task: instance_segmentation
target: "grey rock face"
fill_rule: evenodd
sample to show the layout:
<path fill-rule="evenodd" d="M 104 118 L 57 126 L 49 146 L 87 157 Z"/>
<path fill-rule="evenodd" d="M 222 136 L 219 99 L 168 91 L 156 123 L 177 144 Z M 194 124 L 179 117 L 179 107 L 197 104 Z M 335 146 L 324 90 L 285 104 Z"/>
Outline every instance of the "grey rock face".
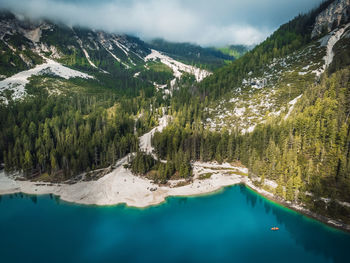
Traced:
<path fill-rule="evenodd" d="M 318 36 L 326 29 L 327 31 L 328 32 L 332 30 L 340 25 L 349 21 L 350 19 L 350 0 L 335 0 L 333 3 L 328 6 L 326 10 L 322 11 L 316 18 L 315 20 L 315 24 L 312 32 L 311 37 L 314 38 Z"/>

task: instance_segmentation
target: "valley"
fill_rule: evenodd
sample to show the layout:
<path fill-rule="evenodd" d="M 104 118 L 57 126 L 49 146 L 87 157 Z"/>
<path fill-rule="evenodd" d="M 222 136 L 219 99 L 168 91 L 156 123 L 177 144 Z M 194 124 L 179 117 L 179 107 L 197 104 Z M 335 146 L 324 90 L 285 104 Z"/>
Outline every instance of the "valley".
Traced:
<path fill-rule="evenodd" d="M 66 201 L 82 204 L 111 205 L 124 203 L 130 206 L 145 207 L 161 203 L 169 196 L 188 196 L 210 193 L 229 185 L 245 184 L 256 191 L 285 205 L 338 227 L 349 230 L 350 218 L 350 109 L 349 96 L 350 60 L 349 53 L 350 43 L 349 0 L 325 1 L 318 7 L 282 25 L 264 41 L 254 47 L 232 45 L 219 48 L 203 47 L 188 43 L 173 43 L 160 39 L 144 41 L 137 37 L 80 26 L 73 26 L 42 19 L 29 20 L 4 10 L 0 16 L 0 118 L 1 122 L 0 143 L 0 161 L 2 168 L 0 178 L 0 194 L 24 193 L 29 194 L 53 194 Z"/>

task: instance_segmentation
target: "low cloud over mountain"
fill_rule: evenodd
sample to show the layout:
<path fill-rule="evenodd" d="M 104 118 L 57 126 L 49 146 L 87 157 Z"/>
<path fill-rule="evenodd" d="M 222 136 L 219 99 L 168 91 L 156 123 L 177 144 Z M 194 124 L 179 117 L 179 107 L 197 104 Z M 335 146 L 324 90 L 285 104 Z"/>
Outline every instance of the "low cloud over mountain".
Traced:
<path fill-rule="evenodd" d="M 243 44 L 251 45 L 260 42 L 281 24 L 302 12 L 309 10 L 319 4 L 322 0 L 296 0 L 292 1 L 286 0 L 219 0 L 215 1 L 203 0 L 188 1 L 182 0 L 89 0 L 82 1 L 78 0 L 0 0 L 0 7 L 34 18 L 48 18 L 73 25 L 87 26 L 114 32 L 133 34 L 146 39 L 159 37 L 172 41 L 186 41 L 204 45 Z"/>

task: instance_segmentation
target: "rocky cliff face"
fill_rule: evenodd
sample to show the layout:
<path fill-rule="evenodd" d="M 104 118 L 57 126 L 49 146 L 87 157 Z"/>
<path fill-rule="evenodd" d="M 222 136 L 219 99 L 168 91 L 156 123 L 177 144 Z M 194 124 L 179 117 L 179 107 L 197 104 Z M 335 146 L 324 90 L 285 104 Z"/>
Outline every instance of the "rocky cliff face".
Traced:
<path fill-rule="evenodd" d="M 350 19 L 350 0 L 335 0 L 334 2 L 330 4 L 327 8 L 318 15 L 315 20 L 315 24 L 312 32 L 311 37 L 314 38 L 320 35 L 325 29 L 328 32 L 332 30 L 338 26 L 349 21 Z"/>

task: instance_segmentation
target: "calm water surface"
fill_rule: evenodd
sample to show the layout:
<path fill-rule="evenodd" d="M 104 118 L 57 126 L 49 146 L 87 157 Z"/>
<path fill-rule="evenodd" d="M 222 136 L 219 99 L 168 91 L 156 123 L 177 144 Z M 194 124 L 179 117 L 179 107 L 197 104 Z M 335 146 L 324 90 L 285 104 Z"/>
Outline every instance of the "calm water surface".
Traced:
<path fill-rule="evenodd" d="M 207 196 L 182 198 L 176 197 L 168 199 L 166 203 L 145 209 L 128 208 L 122 205 L 110 207 L 83 206 L 65 203 L 52 196 L 31 197 L 18 194 L 0 197 L 0 262 L 127 262 L 280 262 L 349 262 L 350 242 L 350 234 L 331 228 L 288 209 L 282 207 L 260 196 L 243 186 L 232 186 L 219 193 Z M 270 231 L 271 226 L 278 226 L 280 231 Z"/>

